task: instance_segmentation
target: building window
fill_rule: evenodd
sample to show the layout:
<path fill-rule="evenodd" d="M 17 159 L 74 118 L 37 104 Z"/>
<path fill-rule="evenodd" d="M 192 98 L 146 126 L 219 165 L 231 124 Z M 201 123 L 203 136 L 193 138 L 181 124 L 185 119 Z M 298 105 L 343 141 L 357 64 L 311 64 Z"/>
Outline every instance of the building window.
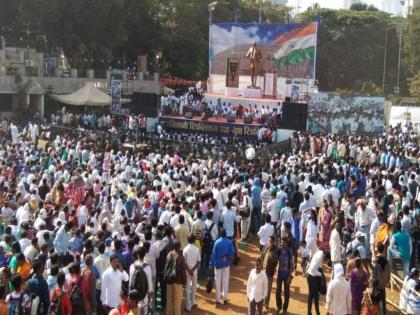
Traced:
<path fill-rule="evenodd" d="M 13 94 L 0 94 L 0 112 L 8 112 L 12 111 L 13 105 Z"/>

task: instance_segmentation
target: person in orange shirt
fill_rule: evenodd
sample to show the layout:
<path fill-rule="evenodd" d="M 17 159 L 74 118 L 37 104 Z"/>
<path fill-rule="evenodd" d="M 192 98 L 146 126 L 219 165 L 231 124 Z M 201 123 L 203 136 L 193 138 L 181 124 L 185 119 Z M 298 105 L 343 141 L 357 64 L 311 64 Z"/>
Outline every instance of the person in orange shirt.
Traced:
<path fill-rule="evenodd" d="M 19 274 L 24 282 L 28 280 L 31 270 L 31 265 L 28 260 L 27 261 L 23 253 L 19 253 L 17 259 L 18 266 L 16 272 L 18 274 Z"/>
<path fill-rule="evenodd" d="M 0 315 L 8 315 L 8 309 L 7 305 L 5 301 L 6 292 L 6 288 L 4 285 L 0 284 Z"/>
<path fill-rule="evenodd" d="M 65 292 L 63 288 L 64 288 L 65 280 L 65 275 L 63 272 L 59 272 L 57 276 L 57 288 L 56 288 L 51 291 L 50 298 L 51 305 L 55 304 L 57 308 L 60 307 L 60 314 L 63 315 L 71 315 L 72 311 L 72 307 L 68 292 Z"/>

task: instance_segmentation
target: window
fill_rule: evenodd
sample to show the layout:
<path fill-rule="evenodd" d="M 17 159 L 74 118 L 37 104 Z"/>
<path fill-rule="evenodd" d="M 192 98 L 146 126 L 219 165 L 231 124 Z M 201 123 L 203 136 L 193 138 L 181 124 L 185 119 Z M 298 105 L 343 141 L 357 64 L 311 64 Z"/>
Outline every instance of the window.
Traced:
<path fill-rule="evenodd" d="M 0 94 L 0 110 L 1 112 L 5 112 L 12 111 L 13 105 L 13 94 Z"/>

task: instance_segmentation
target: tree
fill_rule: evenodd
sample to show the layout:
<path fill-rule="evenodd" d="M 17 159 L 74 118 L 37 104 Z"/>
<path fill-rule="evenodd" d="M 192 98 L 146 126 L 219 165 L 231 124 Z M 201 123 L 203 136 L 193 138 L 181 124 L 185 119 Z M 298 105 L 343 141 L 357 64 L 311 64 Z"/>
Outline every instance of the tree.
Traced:
<path fill-rule="evenodd" d="M 420 69 L 417 73 L 408 80 L 409 81 L 409 85 L 410 95 L 415 98 L 418 103 L 420 103 Z"/>
<path fill-rule="evenodd" d="M 405 43 L 404 45 L 404 49 L 406 56 L 406 61 L 408 68 L 410 76 L 409 83 L 409 88 L 411 96 L 416 97 L 420 101 L 420 39 L 420 8 L 416 8 L 413 13 L 409 16 L 408 23 L 408 28 L 404 39 Z"/>
<path fill-rule="evenodd" d="M 317 77 L 321 90 L 332 91 L 339 89 L 352 89 L 355 93 L 360 92 L 364 81 L 371 81 L 377 86 L 382 86 L 382 80 L 386 33 L 388 32 L 386 77 L 385 95 L 393 90 L 396 80 L 398 53 L 398 40 L 396 28 L 399 20 L 382 11 L 364 11 L 320 9 L 312 10 L 298 17 L 304 22 L 315 21 L 318 14 L 321 20 L 318 29 L 317 64 Z M 402 95 L 407 91 L 406 85 L 402 83 L 401 88 Z M 405 75 L 404 65 L 401 72 L 403 78 Z"/>
<path fill-rule="evenodd" d="M 368 5 L 365 3 L 356 3 L 351 5 L 350 10 L 359 11 L 378 11 L 378 9 L 373 5 Z"/>

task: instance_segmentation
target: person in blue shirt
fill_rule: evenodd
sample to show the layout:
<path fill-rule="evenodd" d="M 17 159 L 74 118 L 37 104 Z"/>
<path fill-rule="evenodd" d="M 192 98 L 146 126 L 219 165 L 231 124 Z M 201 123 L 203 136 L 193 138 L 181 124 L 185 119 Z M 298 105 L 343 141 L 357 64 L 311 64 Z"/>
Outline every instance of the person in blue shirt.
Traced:
<path fill-rule="evenodd" d="M 216 292 L 216 305 L 221 304 L 221 295 L 223 294 L 224 305 L 228 303 L 228 294 L 230 271 L 230 265 L 232 261 L 235 256 L 235 251 L 233 243 L 227 236 L 226 231 L 222 228 L 220 232 L 220 237 L 215 243 L 212 252 L 210 261 L 210 265 L 214 267 L 215 280 Z"/>
<path fill-rule="evenodd" d="M 401 258 L 403 267 L 404 278 L 409 275 L 409 269 L 412 247 L 409 234 L 405 231 L 401 230 L 402 226 L 400 221 L 396 221 L 395 227 L 395 231 L 391 238 L 390 245 L 387 251 L 388 260 L 392 270 L 392 264 L 393 258 Z"/>
<path fill-rule="evenodd" d="M 292 273 L 294 269 L 294 257 L 292 252 L 289 248 L 287 238 L 281 238 L 280 248 L 277 255 L 279 260 L 278 267 L 278 271 L 276 293 L 276 300 L 277 310 L 279 314 L 282 309 L 284 313 L 287 313 L 289 303 L 290 295 L 290 286 L 292 279 Z M 284 304 L 282 298 L 282 288 L 284 285 Z"/>
<path fill-rule="evenodd" d="M 241 222 L 240 221 L 241 217 L 235 214 L 235 213 L 232 208 L 232 206 L 233 206 L 231 201 L 227 201 L 226 204 L 226 209 L 223 210 L 221 216 L 221 220 L 223 224 L 223 227 L 226 232 L 227 237 L 232 240 L 233 240 L 235 228 L 235 223 Z"/>
<path fill-rule="evenodd" d="M 261 204 L 262 206 L 261 197 L 261 193 L 262 189 L 261 185 L 260 180 L 259 178 L 255 178 L 254 182 L 251 188 L 251 195 L 253 207 L 252 215 L 251 220 L 251 232 L 257 232 L 261 226 L 260 222 L 261 212 Z"/>
<path fill-rule="evenodd" d="M 32 278 L 27 282 L 27 291 L 30 295 L 35 297 L 39 297 L 39 305 L 37 315 L 47 315 L 50 303 L 48 285 L 46 281 L 43 276 L 44 270 L 44 261 L 38 258 L 33 261 L 32 267 L 34 274 Z"/>

